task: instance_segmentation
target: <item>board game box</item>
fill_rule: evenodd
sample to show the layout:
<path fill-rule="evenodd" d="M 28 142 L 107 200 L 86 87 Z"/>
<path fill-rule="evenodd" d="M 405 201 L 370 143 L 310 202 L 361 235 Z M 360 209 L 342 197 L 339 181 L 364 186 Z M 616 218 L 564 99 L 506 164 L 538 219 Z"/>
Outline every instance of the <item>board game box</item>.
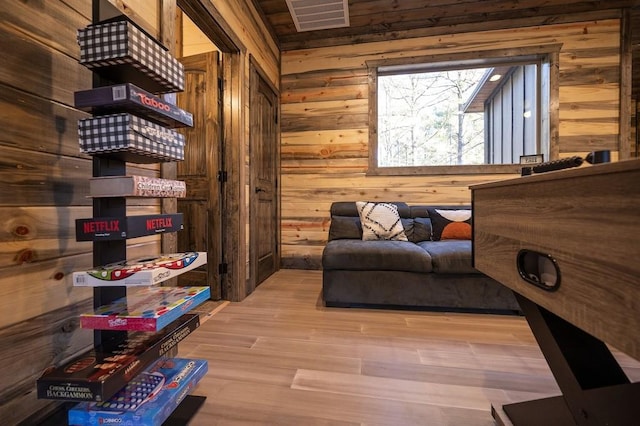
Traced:
<path fill-rule="evenodd" d="M 146 118 L 159 124 L 172 128 L 193 126 L 193 115 L 180 108 L 130 83 L 127 83 L 74 92 L 75 107 L 96 114 L 107 114 L 115 112 L 129 112 Z"/>
<path fill-rule="evenodd" d="M 128 294 L 125 298 L 119 299 L 110 304 L 98 308 L 92 313 L 80 314 L 80 324 L 82 328 L 109 330 L 132 331 L 158 331 L 172 322 L 182 315 L 210 298 L 210 287 L 147 287 L 133 294 Z"/>
<path fill-rule="evenodd" d="M 73 286 L 90 286 L 94 287 L 105 286 L 148 286 L 160 283 L 203 265 L 207 263 L 207 252 L 183 252 L 149 257 L 139 258 L 127 261 L 123 261 L 103 266 L 92 270 L 76 272 L 73 273 Z"/>
<path fill-rule="evenodd" d="M 89 184 L 89 195 L 94 198 L 103 197 L 171 197 L 182 198 L 186 196 L 186 183 L 182 181 L 142 176 L 134 175 L 128 176 L 115 176 L 95 177 L 90 179 Z"/>
<path fill-rule="evenodd" d="M 78 123 L 78 131 L 80 151 L 90 155 L 100 155 L 131 162 L 144 164 L 165 161 L 179 161 L 184 159 L 185 136 L 171 129 L 161 126 L 150 121 L 129 113 L 120 113 L 80 119 Z"/>
<path fill-rule="evenodd" d="M 159 426 L 164 422 L 204 376 L 208 370 L 208 364 L 206 360 L 175 358 L 159 359 L 143 372 L 137 376 L 119 392 L 107 401 L 97 403 L 81 402 L 68 411 L 68 422 L 70 426 L 117 424 L 143 426 Z"/>
<path fill-rule="evenodd" d="M 148 91 L 156 94 L 160 93 L 179 92 L 184 90 L 184 66 L 169 53 L 165 47 L 138 26 L 131 20 L 124 16 L 115 19 L 90 25 L 85 28 L 78 30 L 77 39 L 80 49 L 80 64 L 111 81 L 118 83 L 130 82 Z"/>
<path fill-rule="evenodd" d="M 198 314 L 186 314 L 159 332 L 128 332 L 123 340 L 115 342 L 107 342 L 57 367 L 48 368 L 37 381 L 37 397 L 43 399 L 82 401 L 105 401 L 121 389 L 135 376 L 160 357 L 164 356 L 180 342 L 200 326 Z"/>
<path fill-rule="evenodd" d="M 142 215 L 134 216 L 128 216 L 123 218 L 109 217 L 76 219 L 76 241 L 95 241 L 128 239 L 133 238 L 170 232 L 175 232 L 183 229 L 183 217 L 182 213 L 177 213 L 173 214 Z"/>

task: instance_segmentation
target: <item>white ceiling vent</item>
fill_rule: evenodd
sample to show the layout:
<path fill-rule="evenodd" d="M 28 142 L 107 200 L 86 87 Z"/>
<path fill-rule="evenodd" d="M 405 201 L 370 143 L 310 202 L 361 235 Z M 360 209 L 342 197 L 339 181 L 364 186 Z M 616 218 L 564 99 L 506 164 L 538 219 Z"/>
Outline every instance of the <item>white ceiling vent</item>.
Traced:
<path fill-rule="evenodd" d="M 298 32 L 344 27 L 349 26 L 348 0 L 286 0 L 286 2 Z"/>

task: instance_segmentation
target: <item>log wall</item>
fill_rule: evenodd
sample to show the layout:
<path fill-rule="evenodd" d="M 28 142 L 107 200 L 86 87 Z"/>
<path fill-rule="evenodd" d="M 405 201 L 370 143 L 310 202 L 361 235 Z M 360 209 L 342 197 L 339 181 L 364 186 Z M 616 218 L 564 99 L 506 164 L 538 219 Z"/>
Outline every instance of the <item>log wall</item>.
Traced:
<path fill-rule="evenodd" d="M 609 149 L 617 159 L 619 149 L 620 83 L 621 70 L 620 47 L 620 19 L 605 20 L 501 30 L 453 34 L 299 50 L 284 51 L 282 55 L 281 82 L 282 114 L 281 131 L 282 193 L 282 267 L 317 269 L 321 267 L 321 254 L 326 241 L 329 223 L 329 207 L 333 201 L 371 200 L 376 201 L 395 200 L 415 204 L 470 204 L 469 185 L 495 180 L 515 177 L 511 175 L 372 176 L 367 176 L 368 152 L 368 110 L 369 106 L 366 61 L 373 60 L 499 49 L 507 49 L 561 43 L 559 103 L 559 152 L 561 157 L 584 154 L 597 149 Z"/>
<path fill-rule="evenodd" d="M 92 201 L 88 196 L 88 181 L 92 174 L 92 158 L 79 153 L 76 121 L 89 115 L 73 108 L 73 92 L 92 88 L 92 73 L 78 63 L 79 51 L 75 31 L 91 22 L 91 2 L 84 0 L 39 2 L 9 1 L 0 2 L 0 49 L 3 53 L 0 69 L 0 126 L 3 130 L 0 140 L 0 233 L 0 308 L 3 313 L 0 317 L 0 374 L 3 379 L 0 388 L 0 414 L 3 424 L 16 424 L 39 410 L 46 411 L 56 403 L 35 398 L 35 382 L 45 368 L 89 347 L 94 339 L 91 330 L 79 330 L 78 314 L 91 309 L 93 293 L 89 288 L 72 287 L 71 272 L 92 267 L 92 243 L 75 241 L 75 219 L 92 217 Z M 129 241 L 128 256 L 133 257 L 159 252 L 159 237 L 145 237 Z M 160 213 L 160 203 L 155 200 L 130 200 L 130 215 Z M 129 166 L 127 172 L 151 176 L 159 176 L 157 165 Z M 155 29 L 145 26 L 158 33 L 157 14 L 151 14 Z M 154 2 L 143 2 L 145 12 Z M 135 15 L 137 8 L 127 9 Z"/>
<path fill-rule="evenodd" d="M 90 115 L 73 108 L 73 92 L 92 88 L 92 73 L 78 63 L 79 57 L 76 30 L 90 24 L 92 12 L 90 0 L 40 1 L 0 1 L 0 49 L 3 53 L 0 69 L 0 174 L 0 287 L 0 336 L 3 344 L 0 348 L 0 416 L 3 424 L 17 424 L 37 412 L 45 412 L 57 405 L 51 401 L 35 399 L 35 382 L 45 368 L 89 348 L 94 338 L 91 330 L 79 330 L 78 314 L 91 309 L 93 293 L 90 288 L 72 287 L 71 272 L 92 266 L 92 243 L 75 241 L 75 218 L 92 217 L 92 201 L 88 196 L 88 181 L 92 173 L 92 159 L 78 150 L 77 120 Z M 245 241 L 248 206 L 243 188 L 248 184 L 249 96 L 249 55 L 253 56 L 275 86 L 279 86 L 279 50 L 250 0 L 236 0 L 221 2 L 202 1 L 216 8 L 217 16 L 241 44 L 240 51 L 234 60 L 244 72 L 233 76 L 234 84 L 240 87 L 233 124 L 238 129 L 231 148 L 237 161 L 233 180 L 238 183 L 232 203 L 244 207 L 235 211 L 232 220 L 242 232 L 234 233 L 234 254 L 241 259 L 230 268 L 243 272 L 233 276 L 234 297 L 241 300 L 246 294 L 248 248 Z M 173 50 L 176 0 L 104 0 L 138 23 Z M 129 240 L 127 256 L 131 258 L 161 252 L 161 241 L 157 236 Z M 130 199 L 127 213 L 133 215 L 158 213 L 166 207 L 157 199 Z M 127 173 L 151 176 L 161 176 L 158 164 L 142 165 L 127 164 Z"/>

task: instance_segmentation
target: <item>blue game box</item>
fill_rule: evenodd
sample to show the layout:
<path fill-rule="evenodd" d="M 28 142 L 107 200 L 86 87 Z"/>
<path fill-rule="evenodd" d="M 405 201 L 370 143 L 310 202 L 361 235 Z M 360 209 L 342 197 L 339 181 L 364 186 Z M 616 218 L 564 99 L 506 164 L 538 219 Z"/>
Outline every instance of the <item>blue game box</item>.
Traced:
<path fill-rule="evenodd" d="M 176 358 L 164 358 L 157 361 L 132 380 L 126 386 L 107 401 L 98 403 L 82 402 L 78 404 L 68 412 L 69 426 L 117 424 L 124 426 L 159 426 L 168 418 L 175 409 L 192 390 L 206 373 L 208 369 L 207 360 L 200 360 Z"/>

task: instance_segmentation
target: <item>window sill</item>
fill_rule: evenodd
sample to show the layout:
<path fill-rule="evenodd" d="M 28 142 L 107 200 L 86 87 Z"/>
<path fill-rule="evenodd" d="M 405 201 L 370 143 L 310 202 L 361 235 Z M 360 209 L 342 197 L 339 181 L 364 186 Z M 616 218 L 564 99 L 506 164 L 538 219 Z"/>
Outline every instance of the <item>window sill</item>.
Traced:
<path fill-rule="evenodd" d="M 516 174 L 520 175 L 523 165 L 517 164 L 502 164 L 500 165 L 466 165 L 444 166 L 399 167 L 370 167 L 366 174 L 369 176 L 396 176 L 441 175 L 456 175 L 479 174 Z"/>

